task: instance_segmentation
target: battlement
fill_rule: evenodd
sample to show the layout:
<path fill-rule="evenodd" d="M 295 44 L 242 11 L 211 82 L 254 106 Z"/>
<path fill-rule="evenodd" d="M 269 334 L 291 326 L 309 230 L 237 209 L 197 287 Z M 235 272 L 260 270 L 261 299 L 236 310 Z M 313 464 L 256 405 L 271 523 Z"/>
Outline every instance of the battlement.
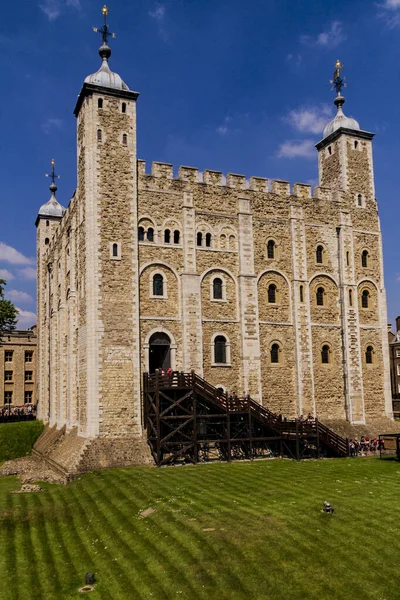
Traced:
<path fill-rule="evenodd" d="M 146 163 L 142 160 L 138 160 L 138 176 L 185 182 L 192 184 L 201 184 L 210 186 L 231 188 L 239 190 L 248 190 L 258 192 L 271 193 L 280 197 L 285 198 L 292 196 L 299 198 L 310 199 L 315 198 L 321 200 L 330 201 L 334 199 L 333 194 L 331 189 L 327 187 L 315 186 L 314 193 L 310 184 L 296 182 L 291 186 L 290 182 L 282 180 L 270 180 L 266 178 L 256 176 L 252 176 L 248 179 L 243 175 L 239 174 L 229 173 L 225 176 L 222 172 L 209 169 L 202 171 L 194 167 L 186 166 L 179 166 L 177 173 L 177 177 L 174 177 L 174 168 L 171 163 L 153 162 L 151 168 L 151 173 L 146 173 Z"/>

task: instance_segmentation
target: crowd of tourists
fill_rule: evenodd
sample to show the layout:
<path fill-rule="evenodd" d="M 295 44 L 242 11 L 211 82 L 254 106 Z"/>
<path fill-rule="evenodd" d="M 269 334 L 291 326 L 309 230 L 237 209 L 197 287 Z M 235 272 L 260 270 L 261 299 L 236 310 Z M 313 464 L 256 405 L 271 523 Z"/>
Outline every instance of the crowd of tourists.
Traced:
<path fill-rule="evenodd" d="M 375 455 L 379 450 L 385 450 L 385 443 L 383 438 L 379 439 L 375 436 L 372 440 L 367 436 L 362 436 L 360 440 L 356 439 L 349 439 L 349 453 L 350 457 L 367 456 L 371 455 Z"/>
<path fill-rule="evenodd" d="M 36 418 L 36 406 L 32 404 L 27 404 L 19 407 L 17 406 L 13 407 L 9 405 L 3 406 L 0 411 L 0 422 L 13 422 L 23 420 L 32 420 Z"/>

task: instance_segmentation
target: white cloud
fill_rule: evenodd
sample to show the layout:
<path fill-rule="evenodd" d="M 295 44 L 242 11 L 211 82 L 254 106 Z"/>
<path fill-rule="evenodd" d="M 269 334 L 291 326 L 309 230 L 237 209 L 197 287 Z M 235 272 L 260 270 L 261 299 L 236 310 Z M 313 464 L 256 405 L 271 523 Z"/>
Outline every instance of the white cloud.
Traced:
<path fill-rule="evenodd" d="M 53 129 L 61 129 L 63 123 L 61 119 L 55 118 L 49 118 L 41 124 L 41 128 L 47 135 L 51 133 Z"/>
<path fill-rule="evenodd" d="M 57 19 L 64 10 L 66 8 L 73 8 L 80 11 L 81 7 L 80 0 L 43 0 L 39 7 L 46 16 L 49 21 L 53 21 Z"/>
<path fill-rule="evenodd" d="M 313 140 L 288 140 L 282 144 L 279 148 L 278 153 L 278 158 L 303 158 L 310 159 L 315 157 L 315 149 Z"/>
<path fill-rule="evenodd" d="M 390 28 L 394 28 L 400 26 L 400 0 L 384 0 L 384 2 L 378 5 L 380 12 L 378 12 L 378 16 L 383 19 Z"/>
<path fill-rule="evenodd" d="M 400 0 L 385 0 L 383 4 L 381 6 L 384 8 L 391 10 L 395 10 L 399 8 L 400 8 Z"/>
<path fill-rule="evenodd" d="M 154 9 L 149 11 L 148 14 L 151 18 L 155 20 L 158 26 L 159 33 L 161 38 L 167 42 L 168 36 L 167 32 L 165 28 L 165 23 L 166 9 L 164 5 L 156 2 Z"/>
<path fill-rule="evenodd" d="M 26 311 L 20 308 L 16 308 L 19 312 L 18 317 L 17 315 L 18 321 L 18 328 L 22 329 L 31 327 L 36 324 L 37 318 L 37 317 L 35 313 L 30 311 Z"/>
<path fill-rule="evenodd" d="M 7 262 L 13 264 L 32 264 L 34 261 L 34 259 L 26 257 L 21 253 L 12 247 L 0 241 L 0 261 Z"/>
<path fill-rule="evenodd" d="M 332 114 L 332 108 L 328 105 L 322 105 L 319 107 L 313 106 L 300 108 L 290 111 L 284 120 L 294 127 L 297 131 L 316 134 L 321 133 L 330 118 Z"/>
<path fill-rule="evenodd" d="M 223 123 L 216 128 L 216 132 L 220 135 L 223 136 L 227 134 L 230 131 L 229 124 L 232 120 L 233 119 L 229 116 L 226 116 L 223 121 Z"/>
<path fill-rule="evenodd" d="M 286 57 L 287 62 L 292 64 L 297 67 L 302 63 L 302 56 L 298 53 L 288 53 Z"/>
<path fill-rule="evenodd" d="M 336 20 L 331 23 L 329 29 L 318 34 L 317 36 L 303 35 L 299 38 L 302 44 L 309 46 L 331 47 L 330 48 L 337 46 L 347 38 L 343 30 L 343 26 L 341 22 Z"/>
<path fill-rule="evenodd" d="M 400 274 L 399 272 L 396 276 L 396 281 L 399 281 L 400 283 Z"/>
<path fill-rule="evenodd" d="M 11 300 L 14 302 L 29 303 L 33 302 L 33 300 L 32 296 L 25 292 L 13 289 L 6 291 L 6 296 Z"/>
<path fill-rule="evenodd" d="M 15 277 L 11 272 L 6 269 L 1 269 L 0 267 L 0 279 L 4 279 L 7 282 L 12 280 L 16 278 Z"/>
<path fill-rule="evenodd" d="M 26 267 L 18 270 L 19 275 L 22 279 L 29 280 L 35 280 L 36 278 L 36 269 L 33 267 Z"/>

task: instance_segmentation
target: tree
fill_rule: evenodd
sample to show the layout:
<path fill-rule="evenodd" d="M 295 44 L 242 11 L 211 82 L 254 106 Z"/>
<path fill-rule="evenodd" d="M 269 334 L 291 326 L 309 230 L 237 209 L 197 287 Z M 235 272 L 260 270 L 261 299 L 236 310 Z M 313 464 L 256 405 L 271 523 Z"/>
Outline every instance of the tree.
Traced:
<path fill-rule="evenodd" d="M 18 311 L 14 305 L 11 301 L 4 298 L 4 288 L 6 284 L 6 280 L 0 279 L 0 336 L 12 332 L 16 328 Z"/>

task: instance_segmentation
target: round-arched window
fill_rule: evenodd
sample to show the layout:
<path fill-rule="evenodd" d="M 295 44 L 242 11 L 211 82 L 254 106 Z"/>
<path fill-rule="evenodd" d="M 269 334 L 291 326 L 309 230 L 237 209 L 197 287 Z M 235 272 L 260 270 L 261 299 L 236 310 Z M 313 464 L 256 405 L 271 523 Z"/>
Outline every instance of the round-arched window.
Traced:
<path fill-rule="evenodd" d="M 214 344 L 214 362 L 221 364 L 226 364 L 227 360 L 226 359 L 227 354 L 226 349 L 226 338 L 221 335 L 215 337 Z"/>
<path fill-rule="evenodd" d="M 279 363 L 279 346 L 277 343 L 273 343 L 275 344 L 272 344 L 270 352 L 271 363 Z"/>

